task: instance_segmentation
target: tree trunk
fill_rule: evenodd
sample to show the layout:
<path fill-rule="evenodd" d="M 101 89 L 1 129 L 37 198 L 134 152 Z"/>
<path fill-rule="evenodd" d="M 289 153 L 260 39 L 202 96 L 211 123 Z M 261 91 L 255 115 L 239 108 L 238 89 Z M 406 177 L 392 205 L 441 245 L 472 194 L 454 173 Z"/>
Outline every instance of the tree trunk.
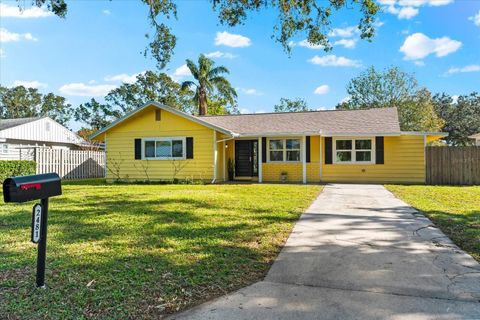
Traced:
<path fill-rule="evenodd" d="M 207 100 L 205 92 L 202 90 L 200 90 L 199 95 L 199 115 L 202 116 L 206 115 L 207 113 Z"/>

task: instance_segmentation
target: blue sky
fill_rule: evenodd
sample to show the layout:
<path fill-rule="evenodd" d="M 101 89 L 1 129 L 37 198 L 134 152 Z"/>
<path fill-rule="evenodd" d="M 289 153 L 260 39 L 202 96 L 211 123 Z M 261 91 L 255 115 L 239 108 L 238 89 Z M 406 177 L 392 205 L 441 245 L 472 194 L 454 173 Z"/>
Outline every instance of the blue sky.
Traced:
<path fill-rule="evenodd" d="M 370 66 L 383 69 L 393 64 L 406 71 L 415 73 L 421 85 L 435 92 L 446 92 L 451 95 L 467 94 L 480 89 L 480 0 L 377 0 L 383 8 L 377 19 L 378 33 L 371 43 L 361 40 L 354 28 L 359 17 L 353 10 L 345 9 L 334 16 L 330 40 L 335 43 L 333 51 L 326 53 L 320 48 L 313 48 L 304 41 L 305 34 L 292 39 L 293 50 L 289 57 L 280 45 L 271 39 L 276 18 L 275 12 L 269 11 L 253 14 L 244 26 L 232 28 L 220 25 L 209 1 L 179 1 L 178 6 L 178 20 L 169 22 L 178 38 L 174 57 L 164 71 L 179 81 L 189 78 L 183 66 L 186 58 L 196 59 L 200 53 L 210 54 L 218 64 L 227 66 L 232 74 L 228 77 L 239 94 L 239 108 L 244 112 L 270 112 L 281 97 L 302 97 L 315 109 L 330 109 L 347 96 L 345 87 L 349 80 Z M 147 19 L 147 8 L 138 1 L 68 1 L 69 10 L 66 19 L 61 19 L 40 9 L 28 10 L 21 14 L 17 12 L 15 1 L 2 1 L 0 5 L 0 83 L 4 86 L 23 84 L 37 87 L 43 92 L 54 92 L 64 96 L 75 106 L 94 97 L 100 100 L 105 93 L 140 72 L 155 68 L 155 61 L 140 54 L 149 41 L 143 36 L 150 30 Z M 78 128 L 78 124 L 72 123 L 73 128 Z"/>

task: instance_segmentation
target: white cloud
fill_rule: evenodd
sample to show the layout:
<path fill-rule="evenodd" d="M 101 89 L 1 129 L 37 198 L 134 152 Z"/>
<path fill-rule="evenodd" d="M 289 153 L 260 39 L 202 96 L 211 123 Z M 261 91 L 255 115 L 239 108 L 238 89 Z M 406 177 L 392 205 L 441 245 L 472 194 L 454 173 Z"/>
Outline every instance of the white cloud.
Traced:
<path fill-rule="evenodd" d="M 346 38 L 351 37 L 355 35 L 360 33 L 360 30 L 355 26 L 349 26 L 351 27 L 340 28 L 336 28 L 332 29 L 329 33 L 329 36 L 334 37 L 341 37 Z"/>
<path fill-rule="evenodd" d="M 4 50 L 5 49 L 0 48 L 0 58 L 6 58 L 7 56 Z"/>
<path fill-rule="evenodd" d="M 259 96 L 263 95 L 263 93 L 253 88 L 238 88 L 236 89 L 242 92 L 247 95 L 250 95 Z"/>
<path fill-rule="evenodd" d="M 410 19 L 416 16 L 419 12 L 419 8 L 423 6 L 441 6 L 449 4 L 455 0 L 377 0 L 379 4 L 384 6 L 384 10 L 389 13 L 396 15 L 400 19 Z"/>
<path fill-rule="evenodd" d="M 111 13 L 111 11 L 106 9 L 101 12 L 106 15 L 110 15 Z"/>
<path fill-rule="evenodd" d="M 230 47 L 247 47 L 251 45 L 251 40 L 247 37 L 237 34 L 232 34 L 226 31 L 222 32 L 217 32 L 215 40 L 215 45 L 224 45 Z"/>
<path fill-rule="evenodd" d="M 418 60 L 422 59 L 431 54 L 434 54 L 438 57 L 442 57 L 447 55 L 456 51 L 461 47 L 462 43 L 459 41 L 453 40 L 447 37 L 436 38 L 432 39 L 422 33 L 414 33 L 406 38 L 404 42 L 399 51 L 404 53 L 404 60 Z"/>
<path fill-rule="evenodd" d="M 41 18 L 46 17 L 53 16 L 53 13 L 47 10 L 43 7 L 40 8 L 34 5 L 29 8 L 24 10 L 20 10 L 18 6 L 14 5 L 9 5 L 0 3 L 0 17 L 23 18 Z"/>
<path fill-rule="evenodd" d="M 343 98 L 340 102 L 340 104 L 349 102 L 351 100 L 351 96 L 347 96 Z"/>
<path fill-rule="evenodd" d="M 66 95 L 75 96 L 81 96 L 94 97 L 105 96 L 109 92 L 118 86 L 112 85 L 103 84 L 97 85 L 87 85 L 83 83 L 69 83 L 71 84 L 66 84 L 60 87 L 59 92 Z"/>
<path fill-rule="evenodd" d="M 245 108 L 240 108 L 239 111 L 241 114 L 247 114 L 251 113 L 249 109 Z"/>
<path fill-rule="evenodd" d="M 317 65 L 324 66 L 346 67 L 360 67 L 361 65 L 360 61 L 356 60 L 353 60 L 345 57 L 332 55 L 321 56 L 315 55 L 314 57 L 308 60 L 310 62 Z"/>
<path fill-rule="evenodd" d="M 480 65 L 474 64 L 470 65 L 469 65 L 462 67 L 454 67 L 450 68 L 447 72 L 447 74 L 463 73 L 474 72 L 480 72 Z"/>
<path fill-rule="evenodd" d="M 31 33 L 26 33 L 22 34 L 8 31 L 6 28 L 0 28 L 0 42 L 14 42 L 22 40 L 37 41 L 38 39 L 34 37 L 33 37 Z"/>
<path fill-rule="evenodd" d="M 458 101 L 459 95 L 453 95 L 451 96 L 452 100 L 452 104 L 456 104 Z"/>
<path fill-rule="evenodd" d="M 119 81 L 124 83 L 128 83 L 130 84 L 135 82 L 138 75 L 139 75 L 145 72 L 144 70 L 143 72 L 137 73 L 130 75 L 123 73 L 125 74 L 119 74 L 111 76 L 110 75 L 105 77 L 104 80 L 107 81 L 112 82 Z"/>
<path fill-rule="evenodd" d="M 333 45 L 341 45 L 345 47 L 346 48 L 355 48 L 357 40 L 358 39 L 341 39 L 339 40 L 334 42 Z"/>
<path fill-rule="evenodd" d="M 331 88 L 327 85 L 321 85 L 317 87 L 314 91 L 315 94 L 321 95 L 329 93 L 330 89 Z"/>
<path fill-rule="evenodd" d="M 204 56 L 211 58 L 220 58 L 233 59 L 237 56 L 231 53 L 223 52 L 219 51 L 215 51 L 213 52 L 208 53 Z"/>
<path fill-rule="evenodd" d="M 190 70 L 186 64 L 184 64 L 182 65 L 176 69 L 173 75 L 173 77 L 178 78 L 187 77 L 185 76 L 190 76 L 191 74 Z"/>
<path fill-rule="evenodd" d="M 421 60 L 417 60 L 413 62 L 415 63 L 414 64 L 421 67 L 425 66 L 425 63 Z"/>
<path fill-rule="evenodd" d="M 478 13 L 473 16 L 468 18 L 469 20 L 473 21 L 473 22 L 475 25 L 480 27 L 480 11 L 479 9 Z"/>
<path fill-rule="evenodd" d="M 48 85 L 45 83 L 40 82 L 35 80 L 36 81 L 26 81 L 16 80 L 13 82 L 13 86 L 23 86 L 27 88 L 38 88 L 36 89 L 46 88 Z"/>

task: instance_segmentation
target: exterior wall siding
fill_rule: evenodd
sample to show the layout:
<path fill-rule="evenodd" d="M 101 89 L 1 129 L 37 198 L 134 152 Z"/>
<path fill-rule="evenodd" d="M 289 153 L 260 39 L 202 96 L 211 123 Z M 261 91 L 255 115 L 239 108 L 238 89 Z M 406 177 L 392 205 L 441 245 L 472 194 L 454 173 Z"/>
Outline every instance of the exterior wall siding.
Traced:
<path fill-rule="evenodd" d="M 266 162 L 268 163 L 263 163 L 263 181 L 268 182 L 281 182 L 281 172 L 287 172 L 287 182 L 302 182 L 303 174 L 302 167 L 302 163 L 272 163 Z"/>
<path fill-rule="evenodd" d="M 366 183 L 370 182 L 375 183 L 424 183 L 425 179 L 424 136 L 403 135 L 396 137 L 385 137 L 384 144 L 384 155 L 385 159 L 384 164 L 322 164 L 323 176 L 323 182 L 359 182 Z M 322 157 L 324 160 L 324 150 L 322 150 Z"/>
<path fill-rule="evenodd" d="M 213 130 L 162 109 L 160 122 L 155 120 L 155 107 L 151 106 L 112 128 L 106 133 L 107 141 L 107 180 L 111 181 L 117 178 L 115 173 L 115 167 L 119 168 L 119 174 L 121 180 L 169 180 L 173 178 L 175 166 L 181 168 L 175 177 L 179 179 L 190 179 L 210 181 L 213 179 L 214 158 L 213 147 Z M 193 159 L 179 160 L 134 160 L 134 138 L 152 138 L 163 137 L 193 137 L 194 152 Z M 149 172 L 147 176 L 145 170 Z"/>

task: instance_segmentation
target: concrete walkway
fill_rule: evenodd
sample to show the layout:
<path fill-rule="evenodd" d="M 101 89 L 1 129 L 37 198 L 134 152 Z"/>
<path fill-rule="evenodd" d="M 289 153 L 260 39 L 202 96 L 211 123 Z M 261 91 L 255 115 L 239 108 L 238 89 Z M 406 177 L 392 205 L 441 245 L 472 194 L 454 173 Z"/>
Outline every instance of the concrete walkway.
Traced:
<path fill-rule="evenodd" d="M 204 304 L 172 317 L 175 319 L 349 319 L 480 319 L 480 265 L 457 247 L 425 217 L 403 202 L 397 199 L 381 185 L 346 185 L 332 184 L 325 187 L 324 191 L 300 219 L 283 249 L 264 280 L 226 296 Z"/>

